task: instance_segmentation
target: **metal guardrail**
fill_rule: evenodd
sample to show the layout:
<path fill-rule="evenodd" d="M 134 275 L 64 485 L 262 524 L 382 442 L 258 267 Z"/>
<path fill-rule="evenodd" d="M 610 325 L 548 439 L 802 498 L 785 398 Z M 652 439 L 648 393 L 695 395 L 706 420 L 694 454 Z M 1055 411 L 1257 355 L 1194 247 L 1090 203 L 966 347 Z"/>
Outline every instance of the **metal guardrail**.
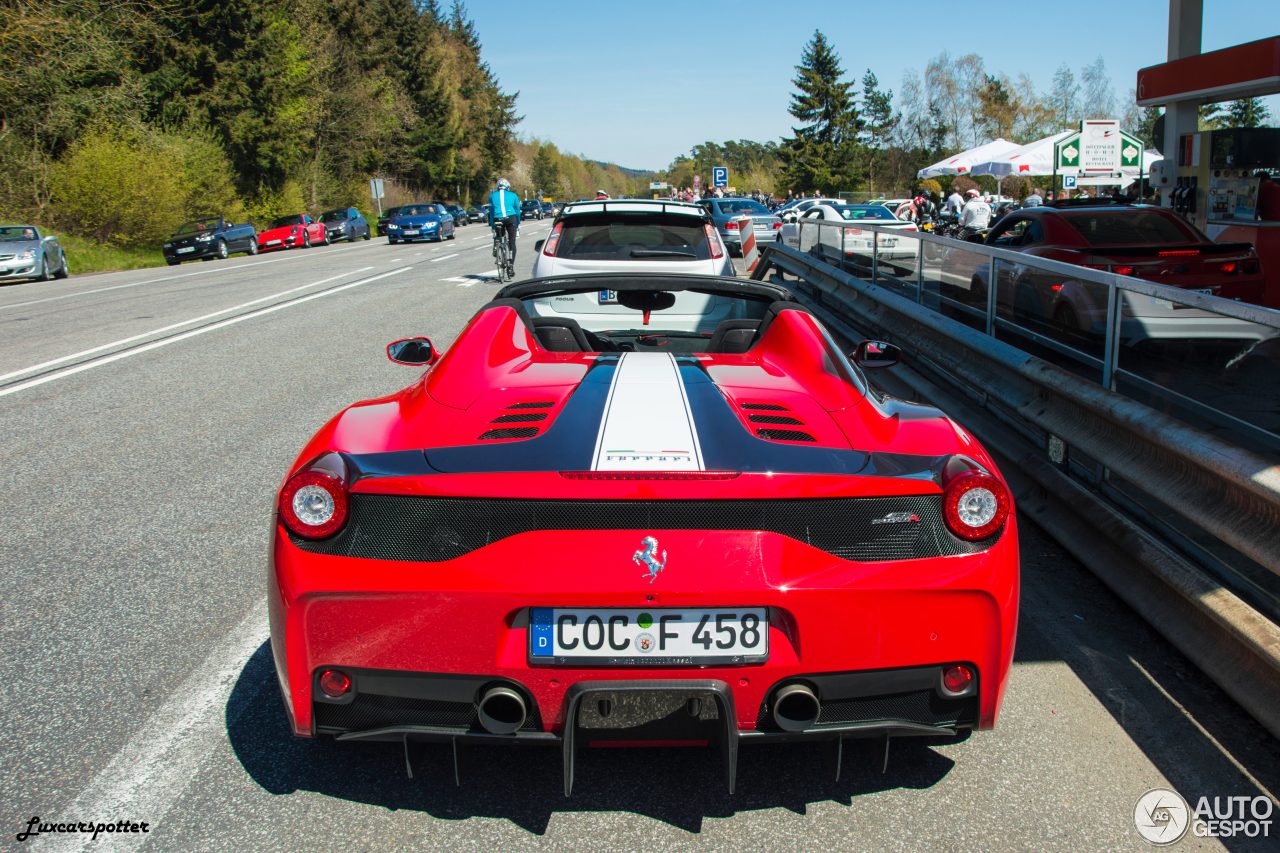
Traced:
<path fill-rule="evenodd" d="M 1280 734 L 1280 621 L 1275 610 L 1232 590 L 1266 593 L 1280 583 L 1280 466 L 1273 460 L 1077 376 L 997 338 L 998 322 L 977 329 L 930 309 L 897 281 L 867 281 L 799 250 L 775 244 L 767 247 L 753 276 L 763 279 L 772 269 L 795 275 L 801 283 L 793 287 L 844 334 L 882 337 L 905 345 L 908 383 L 926 395 L 969 397 L 984 409 L 996 451 L 1028 492 L 1019 491 L 1021 506 L 1278 738 Z M 1179 527 L 1207 538 L 1239 562 L 1206 565 L 1164 534 Z M 1167 524 L 1153 526 L 1142 508 L 1118 499 L 1113 477 L 1141 485 L 1148 504 L 1160 504 Z M 1083 486 L 1071 461 L 1081 452 L 1102 467 L 1102 477 Z M 1274 328 L 1274 320 L 1248 306 L 1226 306 L 1234 318 Z M 1048 270 L 1100 280 L 1110 274 L 1045 261 Z M 1194 304 L 1205 301 L 1197 294 L 1167 294 Z M 1014 253 L 987 249 L 996 260 Z"/>

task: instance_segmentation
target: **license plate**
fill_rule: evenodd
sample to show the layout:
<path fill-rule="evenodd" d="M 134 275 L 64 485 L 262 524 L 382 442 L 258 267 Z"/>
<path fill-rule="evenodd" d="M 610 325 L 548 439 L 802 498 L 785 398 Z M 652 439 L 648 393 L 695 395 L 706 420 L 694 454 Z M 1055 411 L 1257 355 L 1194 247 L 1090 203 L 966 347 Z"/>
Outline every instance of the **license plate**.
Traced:
<path fill-rule="evenodd" d="M 880 246 L 891 247 L 896 246 L 897 238 L 885 238 L 880 241 Z"/>
<path fill-rule="evenodd" d="M 195 249 L 195 247 L 186 247 L 182 248 L 176 249 L 176 253 L 180 254 L 193 252 Z"/>
<path fill-rule="evenodd" d="M 278 239 L 268 240 L 264 245 L 267 246 L 279 245 L 281 241 Z"/>
<path fill-rule="evenodd" d="M 616 291 L 607 290 L 603 290 L 598 292 L 598 304 L 604 305 L 607 304 L 618 304 Z"/>
<path fill-rule="evenodd" d="M 530 662 L 551 664 L 670 665 L 745 664 L 768 660 L 768 623 L 766 607 L 737 608 L 669 609 L 532 608 L 530 623 Z"/>
<path fill-rule="evenodd" d="M 419 229 L 404 229 L 403 234 L 407 236 L 415 236 L 419 234 Z"/>

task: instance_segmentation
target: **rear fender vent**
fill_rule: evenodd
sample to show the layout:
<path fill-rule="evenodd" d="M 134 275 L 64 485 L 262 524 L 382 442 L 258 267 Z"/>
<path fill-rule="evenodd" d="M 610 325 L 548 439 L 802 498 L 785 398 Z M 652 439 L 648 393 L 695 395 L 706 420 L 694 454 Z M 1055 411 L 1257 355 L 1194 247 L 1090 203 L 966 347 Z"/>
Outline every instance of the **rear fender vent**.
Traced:
<path fill-rule="evenodd" d="M 479 436 L 480 440 L 495 440 L 506 439 L 527 438 L 532 437 L 538 434 L 540 430 L 538 427 L 514 427 L 489 430 Z"/>
<path fill-rule="evenodd" d="M 805 424 L 803 420 L 795 416 L 788 407 L 777 403 L 752 402 L 739 404 L 746 411 L 747 417 L 753 426 L 758 425 L 790 426 L 803 427 Z M 782 429 L 765 427 L 755 429 L 758 437 L 768 440 L 812 443 L 817 441 L 813 435 L 802 429 Z M 758 412 L 776 412 L 781 414 L 758 414 Z"/>
<path fill-rule="evenodd" d="M 534 401 L 532 402 L 521 402 L 505 407 L 508 409 L 540 409 L 551 408 L 555 402 L 547 401 Z"/>
<path fill-rule="evenodd" d="M 762 438 L 773 440 L 782 441 L 815 442 L 815 437 L 806 432 L 798 430 L 770 429 L 760 429 L 757 434 Z"/>
<path fill-rule="evenodd" d="M 506 423 L 534 422 L 545 420 L 547 414 L 543 412 L 533 412 L 531 413 L 525 413 L 504 415 L 494 419 L 491 423 L 497 424 Z"/>

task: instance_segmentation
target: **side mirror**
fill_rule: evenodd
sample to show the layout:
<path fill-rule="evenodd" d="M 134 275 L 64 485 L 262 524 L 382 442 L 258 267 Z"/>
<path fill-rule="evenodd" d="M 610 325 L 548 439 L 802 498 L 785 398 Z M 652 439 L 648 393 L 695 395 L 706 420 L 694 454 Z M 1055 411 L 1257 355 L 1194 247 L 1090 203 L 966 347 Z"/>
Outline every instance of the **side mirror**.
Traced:
<path fill-rule="evenodd" d="M 388 344 L 386 350 L 388 359 L 395 363 L 412 366 L 431 365 L 438 359 L 438 355 L 429 339 L 422 337 L 412 337 L 398 340 Z"/>
<path fill-rule="evenodd" d="M 546 241 L 544 240 L 539 240 L 535 243 L 534 250 L 535 254 L 541 253 L 541 252 Z"/>
<path fill-rule="evenodd" d="M 874 369 L 892 367 L 900 361 L 902 353 L 900 348 L 887 342 L 871 340 L 864 340 L 859 343 L 851 355 L 851 359 L 860 367 L 866 369 Z"/>

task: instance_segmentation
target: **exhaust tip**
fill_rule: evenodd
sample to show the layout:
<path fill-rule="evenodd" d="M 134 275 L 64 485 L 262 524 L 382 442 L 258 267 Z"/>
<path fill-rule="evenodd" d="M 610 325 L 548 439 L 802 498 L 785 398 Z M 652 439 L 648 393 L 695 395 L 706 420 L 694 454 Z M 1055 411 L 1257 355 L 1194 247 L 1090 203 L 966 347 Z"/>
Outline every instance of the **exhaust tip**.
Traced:
<path fill-rule="evenodd" d="M 784 731 L 793 732 L 804 731 L 815 724 L 820 713 L 820 702 L 810 687 L 802 684 L 790 684 L 779 690 L 774 699 L 773 708 L 773 720 Z"/>
<path fill-rule="evenodd" d="M 500 686 L 491 688 L 484 693 L 477 705 L 478 720 L 482 728 L 489 733 L 503 735 L 513 734 L 523 726 L 527 717 L 527 709 L 525 701 L 519 692 L 509 687 Z"/>

